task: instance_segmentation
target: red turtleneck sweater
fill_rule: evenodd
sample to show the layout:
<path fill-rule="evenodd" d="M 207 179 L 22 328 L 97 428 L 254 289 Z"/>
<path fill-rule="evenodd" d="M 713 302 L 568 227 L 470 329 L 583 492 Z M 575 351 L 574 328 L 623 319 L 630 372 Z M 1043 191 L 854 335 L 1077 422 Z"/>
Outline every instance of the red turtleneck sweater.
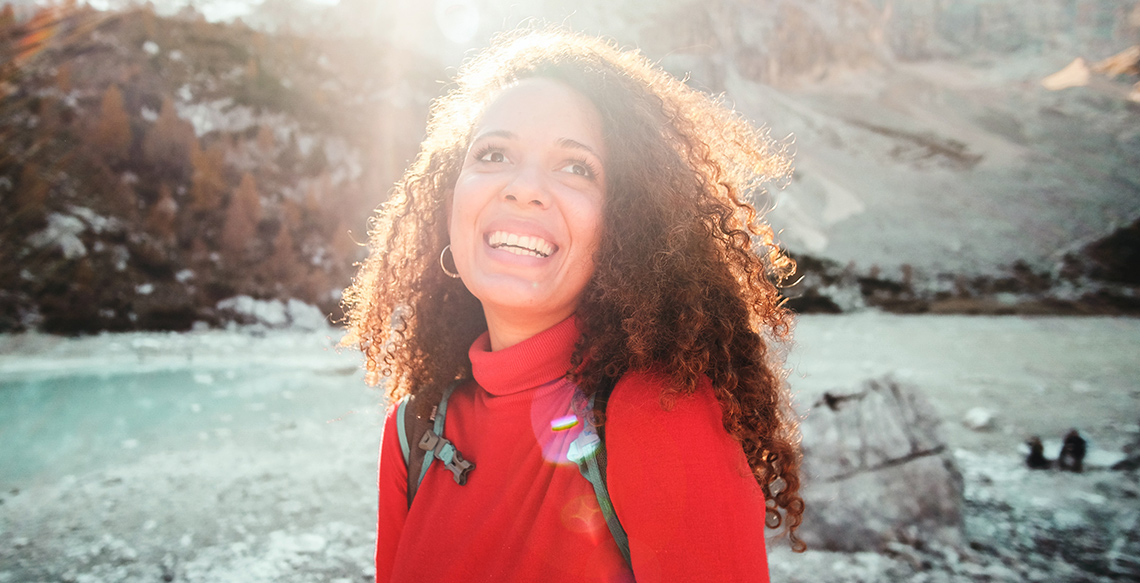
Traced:
<path fill-rule="evenodd" d="M 566 457 L 567 448 L 581 430 L 581 423 L 567 430 L 553 431 L 550 421 L 571 414 L 574 385 L 563 378 L 579 332 L 572 317 L 550 329 L 507 349 L 491 352 L 486 333 L 469 350 L 475 379 L 457 389 L 449 401 L 444 434 L 475 467 L 462 487 L 440 463 L 431 465 L 409 511 L 406 501 L 406 467 L 399 444 L 393 410 L 389 412 L 380 455 L 376 577 L 378 582 L 565 581 L 635 581 L 639 583 L 709 581 L 769 581 L 764 538 L 764 499 L 738 443 L 723 429 L 720 405 L 707 381 L 692 397 L 678 397 L 667 411 L 659 401 L 666 378 L 646 373 L 627 373 L 616 385 L 607 408 L 606 447 L 609 458 L 607 481 L 615 511 L 629 537 L 633 567 L 631 574 L 607 528 L 590 484 Z"/>

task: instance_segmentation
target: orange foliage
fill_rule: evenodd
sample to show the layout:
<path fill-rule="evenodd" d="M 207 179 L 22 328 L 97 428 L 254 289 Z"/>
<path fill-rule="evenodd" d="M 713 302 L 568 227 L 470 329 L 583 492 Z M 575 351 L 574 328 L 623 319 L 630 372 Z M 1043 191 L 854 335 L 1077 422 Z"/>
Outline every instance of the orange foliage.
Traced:
<path fill-rule="evenodd" d="M 56 78 L 57 86 L 63 94 L 70 93 L 72 86 L 71 78 L 72 74 L 72 70 L 70 62 L 65 62 L 57 68 Z"/>
<path fill-rule="evenodd" d="M 129 153 L 132 137 L 128 114 L 125 109 L 122 93 L 116 85 L 112 84 L 103 93 L 98 121 L 92 137 L 93 143 L 101 153 L 105 160 L 111 163 L 125 160 Z"/>
<path fill-rule="evenodd" d="M 325 170 L 312 182 L 306 190 L 304 200 L 304 207 L 307 212 L 315 215 L 321 212 L 323 204 L 326 200 L 331 189 L 331 179 L 327 170 Z"/>
<path fill-rule="evenodd" d="M 22 168 L 18 185 L 15 190 L 13 198 L 15 214 L 22 215 L 41 213 L 49 192 L 49 184 L 43 177 L 39 166 L 33 162 L 29 162 Z"/>
<path fill-rule="evenodd" d="M 146 227 L 151 234 L 169 244 L 175 243 L 175 221 L 178 207 L 172 196 L 171 190 L 164 182 L 159 189 L 159 199 L 149 210 L 146 220 Z"/>
<path fill-rule="evenodd" d="M 159 116 L 154 125 L 147 134 L 143 144 L 143 152 L 147 160 L 169 171 L 178 173 L 187 168 L 190 162 L 190 155 L 197 143 L 197 139 L 192 125 L 178 117 L 173 101 L 170 97 L 166 97 L 163 102 Z"/>
<path fill-rule="evenodd" d="M 225 146 L 220 140 L 204 151 L 195 146 L 191 150 L 191 162 L 193 170 L 191 181 L 191 208 L 198 211 L 215 209 L 221 206 L 222 197 L 227 185 L 223 174 L 224 170 Z"/>
<path fill-rule="evenodd" d="M 1 9 L 0 7 L 0 30 L 4 30 L 15 25 L 15 17 L 14 10 L 11 3 L 5 3 Z"/>
<path fill-rule="evenodd" d="M 267 157 L 271 157 L 276 147 L 276 140 L 272 129 L 267 125 L 260 125 L 256 140 L 257 146 L 263 156 Z"/>
<path fill-rule="evenodd" d="M 38 10 L 29 22 L 24 25 L 24 33 L 15 40 L 15 55 L 14 62 L 19 66 L 43 50 L 56 35 L 61 17 L 58 8 L 51 6 L 46 6 Z"/>
<path fill-rule="evenodd" d="M 290 277 L 299 269 L 297 254 L 294 248 L 294 241 L 291 233 L 292 229 L 288 220 L 283 220 L 274 242 L 274 251 L 268 262 L 269 274 L 278 281 L 294 279 Z"/>
<path fill-rule="evenodd" d="M 249 243 L 256 234 L 257 226 L 261 218 L 261 203 L 255 180 L 250 174 L 246 173 L 243 177 L 239 186 L 231 198 L 222 232 L 222 244 L 224 249 L 232 258 L 237 259 L 243 255 Z"/>

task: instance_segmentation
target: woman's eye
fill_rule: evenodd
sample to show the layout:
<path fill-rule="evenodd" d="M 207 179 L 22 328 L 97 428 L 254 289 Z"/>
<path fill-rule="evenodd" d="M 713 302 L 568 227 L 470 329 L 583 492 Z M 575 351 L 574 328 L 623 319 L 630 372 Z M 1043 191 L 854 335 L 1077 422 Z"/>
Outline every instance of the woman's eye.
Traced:
<path fill-rule="evenodd" d="M 563 171 L 587 178 L 593 178 L 594 173 L 587 164 L 579 162 L 575 162 L 569 164 L 563 168 Z"/>
<path fill-rule="evenodd" d="M 479 158 L 480 161 L 497 163 L 501 163 L 507 161 L 503 153 L 499 151 L 489 151 L 489 152 L 482 154 Z"/>

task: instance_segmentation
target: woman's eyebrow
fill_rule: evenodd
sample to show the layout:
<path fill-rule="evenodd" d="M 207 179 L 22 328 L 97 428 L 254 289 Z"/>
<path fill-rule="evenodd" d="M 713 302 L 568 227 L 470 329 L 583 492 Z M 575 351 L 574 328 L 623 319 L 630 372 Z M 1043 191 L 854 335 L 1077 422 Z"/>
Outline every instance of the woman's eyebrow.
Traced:
<path fill-rule="evenodd" d="M 599 159 L 603 158 L 596 150 L 585 144 L 569 138 L 561 138 L 558 143 L 561 147 L 566 148 L 584 150 L 592 154 Z"/>
<path fill-rule="evenodd" d="M 491 137 L 499 137 L 507 139 L 513 139 L 517 137 L 514 133 L 506 130 L 493 130 L 481 134 L 475 137 L 472 141 L 472 143 Z"/>

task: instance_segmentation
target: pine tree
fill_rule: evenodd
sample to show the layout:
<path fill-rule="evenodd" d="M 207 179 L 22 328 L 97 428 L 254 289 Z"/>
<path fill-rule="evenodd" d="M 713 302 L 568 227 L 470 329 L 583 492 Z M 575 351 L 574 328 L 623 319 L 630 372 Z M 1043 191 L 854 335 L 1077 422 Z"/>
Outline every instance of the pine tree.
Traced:
<path fill-rule="evenodd" d="M 65 94 L 70 93 L 72 86 L 72 68 L 70 62 L 65 62 L 58 67 L 56 75 L 56 83 L 61 92 Z"/>
<path fill-rule="evenodd" d="M 282 148 L 276 159 L 277 165 L 281 168 L 288 170 L 296 169 L 302 161 L 302 159 L 298 143 L 294 134 L 290 134 L 288 142 Z"/>
<path fill-rule="evenodd" d="M 250 174 L 246 173 L 243 177 L 239 186 L 232 196 L 228 207 L 222 234 L 222 245 L 227 254 L 234 260 L 241 260 L 249 243 L 256 234 L 258 224 L 261 218 L 261 203 L 255 180 Z"/>
<path fill-rule="evenodd" d="M 269 275 L 279 282 L 289 281 L 298 269 L 297 253 L 294 248 L 294 241 L 291 233 L 292 229 L 288 220 L 283 220 L 274 242 L 274 251 L 268 262 Z"/>
<path fill-rule="evenodd" d="M 16 21 L 13 7 L 11 3 L 5 2 L 2 8 L 0 8 L 0 33 L 7 37 L 8 29 L 15 26 Z"/>
<path fill-rule="evenodd" d="M 158 166 L 164 172 L 177 179 L 182 178 L 183 173 L 190 168 L 190 155 L 197 138 L 192 125 L 178 117 L 174 103 L 170 97 L 166 97 L 163 102 L 160 113 L 153 127 L 148 131 L 143 144 L 143 153 L 148 161 Z"/>
<path fill-rule="evenodd" d="M 276 147 L 276 139 L 273 130 L 267 125 L 259 125 L 259 129 L 256 140 L 258 148 L 264 156 L 268 157 L 272 156 Z"/>
<path fill-rule="evenodd" d="M 330 293 L 335 287 L 331 282 L 329 275 L 325 270 L 318 268 L 311 270 L 305 278 L 303 282 L 304 287 L 303 292 L 306 300 L 310 302 L 319 304 L 330 300 Z"/>
<path fill-rule="evenodd" d="M 26 163 L 21 171 L 19 181 L 12 198 L 15 214 L 20 217 L 26 219 L 44 213 L 44 205 L 47 199 L 49 190 L 49 184 L 42 175 L 40 167 L 34 162 Z"/>
<path fill-rule="evenodd" d="M 173 244 L 175 240 L 175 222 L 178 207 L 167 184 L 163 183 L 159 188 L 159 199 L 149 210 L 146 221 L 146 228 L 154 236 L 168 244 Z"/>
<path fill-rule="evenodd" d="M 327 170 L 320 173 L 310 184 L 306 191 L 304 200 L 305 210 L 311 213 L 319 212 L 332 189 L 330 173 Z"/>
<path fill-rule="evenodd" d="M 103 93 L 98 121 L 92 137 L 94 144 L 102 154 L 104 159 L 111 164 L 127 159 L 132 139 L 128 115 L 125 109 L 122 93 L 116 85 L 112 84 Z"/>
<path fill-rule="evenodd" d="M 191 209 L 198 211 L 204 211 L 216 209 L 221 206 L 222 197 L 227 186 L 224 175 L 225 146 L 223 141 L 218 141 L 204 151 L 195 146 L 191 151 L 191 161 L 193 169 L 190 192 L 191 198 Z"/>

